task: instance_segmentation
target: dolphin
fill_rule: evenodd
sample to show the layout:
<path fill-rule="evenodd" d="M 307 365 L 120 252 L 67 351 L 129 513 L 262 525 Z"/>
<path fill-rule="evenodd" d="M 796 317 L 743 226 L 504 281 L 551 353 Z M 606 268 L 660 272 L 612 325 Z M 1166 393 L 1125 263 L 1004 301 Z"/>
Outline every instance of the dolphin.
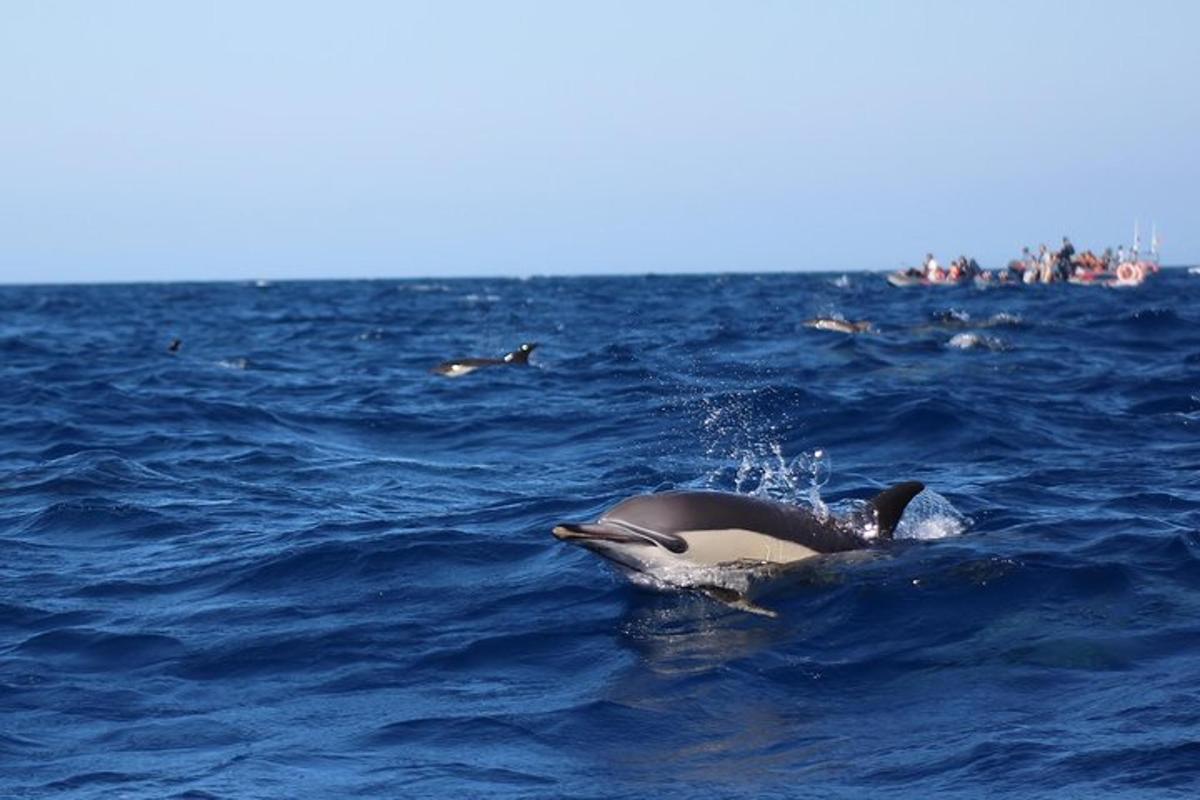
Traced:
<path fill-rule="evenodd" d="M 616 504 L 592 523 L 561 523 L 553 528 L 553 535 L 560 540 L 579 545 L 616 564 L 624 572 L 660 578 L 660 582 L 697 590 L 734 608 L 774 617 L 774 613 L 750 603 L 742 593 L 714 584 L 679 585 L 676 577 L 689 569 L 699 568 L 698 575 L 712 574 L 703 568 L 730 566 L 786 566 L 824 555 L 864 549 L 870 545 L 869 534 L 888 541 L 911 499 L 925 488 L 921 482 L 911 481 L 895 485 L 872 498 L 862 509 L 846 517 L 820 516 L 803 507 L 745 495 L 710 491 L 684 491 L 635 496 Z"/>
<path fill-rule="evenodd" d="M 854 322 L 832 317 L 819 317 L 807 320 L 803 324 L 807 327 L 827 331 L 851 334 L 872 332 L 872 323 L 867 320 L 858 321 Z"/>
<path fill-rule="evenodd" d="M 446 361 L 431 369 L 431 372 L 448 377 L 461 377 L 484 367 L 511 365 L 527 365 L 531 353 L 537 347 L 537 343 L 523 343 L 515 350 L 498 359 L 492 358 L 465 358 Z"/>

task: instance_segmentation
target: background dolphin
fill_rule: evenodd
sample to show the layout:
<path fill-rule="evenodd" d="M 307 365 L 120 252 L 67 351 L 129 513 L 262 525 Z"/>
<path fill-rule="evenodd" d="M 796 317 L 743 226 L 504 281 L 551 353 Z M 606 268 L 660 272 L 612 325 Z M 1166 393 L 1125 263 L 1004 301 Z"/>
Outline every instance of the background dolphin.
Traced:
<path fill-rule="evenodd" d="M 872 325 L 869 320 L 851 321 L 830 317 L 818 317 L 807 320 L 803 323 L 806 327 L 827 331 L 851 334 L 872 332 Z"/>
<path fill-rule="evenodd" d="M 445 361 L 430 370 L 431 372 L 448 377 L 457 377 L 465 375 L 483 367 L 511 365 L 527 365 L 531 353 L 538 345 L 534 343 L 523 343 L 515 350 L 498 359 L 494 358 L 465 358 Z"/>

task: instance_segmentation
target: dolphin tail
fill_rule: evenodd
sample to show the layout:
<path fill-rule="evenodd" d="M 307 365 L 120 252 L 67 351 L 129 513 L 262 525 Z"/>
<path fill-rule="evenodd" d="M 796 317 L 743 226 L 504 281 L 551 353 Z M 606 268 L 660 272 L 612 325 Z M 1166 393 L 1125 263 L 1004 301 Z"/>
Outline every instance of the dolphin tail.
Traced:
<path fill-rule="evenodd" d="M 894 531 L 904 511 L 912 499 L 926 487 L 916 480 L 898 484 L 880 493 L 869 502 L 866 510 L 869 517 L 874 517 L 873 521 L 878 530 L 878 536 L 882 539 L 892 539 Z"/>

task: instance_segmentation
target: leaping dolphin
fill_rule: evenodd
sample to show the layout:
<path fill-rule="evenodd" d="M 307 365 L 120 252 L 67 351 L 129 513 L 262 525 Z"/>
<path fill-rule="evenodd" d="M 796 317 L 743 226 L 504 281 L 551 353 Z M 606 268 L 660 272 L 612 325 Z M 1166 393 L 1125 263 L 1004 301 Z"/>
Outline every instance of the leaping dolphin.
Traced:
<path fill-rule="evenodd" d="M 845 517 L 822 517 L 802 507 L 744 495 L 709 491 L 685 491 L 636 496 L 618 503 L 592 523 L 561 523 L 552 532 L 560 540 L 577 544 L 617 564 L 621 569 L 653 576 L 678 574 L 678 568 L 715 567 L 731 565 L 788 565 L 823 555 L 862 549 L 870 545 L 867 534 L 873 531 L 878 539 L 889 540 L 911 499 L 925 488 L 921 482 L 900 483 L 876 495 L 862 510 Z M 743 595 L 725 587 L 703 584 L 688 586 L 742 610 L 771 615 L 775 614 L 750 603 Z"/>
<path fill-rule="evenodd" d="M 522 343 L 519 348 L 498 359 L 492 358 L 465 358 L 446 361 L 431 369 L 431 372 L 448 377 L 460 377 L 481 368 L 491 366 L 516 365 L 527 365 L 531 353 L 538 345 L 534 343 Z"/>

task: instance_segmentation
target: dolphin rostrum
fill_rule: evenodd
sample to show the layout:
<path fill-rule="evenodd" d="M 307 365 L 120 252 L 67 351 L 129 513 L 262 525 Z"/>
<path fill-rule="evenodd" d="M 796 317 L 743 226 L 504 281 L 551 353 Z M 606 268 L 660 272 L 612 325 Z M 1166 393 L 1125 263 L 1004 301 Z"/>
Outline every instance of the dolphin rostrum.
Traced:
<path fill-rule="evenodd" d="M 431 369 L 431 372 L 448 377 L 461 377 L 484 367 L 511 365 L 527 365 L 531 353 L 538 345 L 534 343 L 523 343 L 515 350 L 498 359 L 494 358 L 465 358 L 446 361 Z"/>
<path fill-rule="evenodd" d="M 888 541 L 910 500 L 925 488 L 919 481 L 900 483 L 876 495 L 861 510 L 844 517 L 820 516 L 803 507 L 739 494 L 709 491 L 685 491 L 636 496 L 620 502 L 591 523 L 562 523 L 552 529 L 556 538 L 579 545 L 615 563 L 623 571 L 655 577 L 665 576 L 667 585 L 680 585 L 672 577 L 689 568 L 702 568 L 755 565 L 788 565 L 823 555 L 862 549 L 870 545 L 869 535 Z M 685 585 L 743 610 L 774 615 L 750 603 L 736 591 L 716 585 Z"/>

